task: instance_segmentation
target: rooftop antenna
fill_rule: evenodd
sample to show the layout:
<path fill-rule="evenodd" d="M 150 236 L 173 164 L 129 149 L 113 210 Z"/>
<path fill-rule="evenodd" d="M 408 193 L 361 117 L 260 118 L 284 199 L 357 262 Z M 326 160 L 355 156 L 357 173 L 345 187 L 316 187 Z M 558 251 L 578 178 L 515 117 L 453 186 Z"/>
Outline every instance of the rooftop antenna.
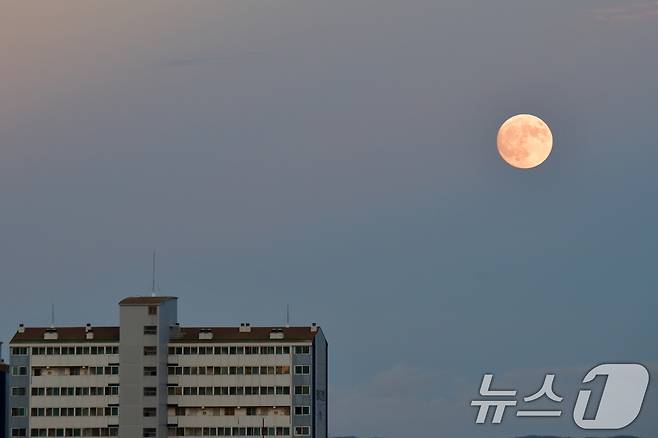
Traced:
<path fill-rule="evenodd" d="M 289 328 L 290 326 L 290 306 L 288 303 L 286 306 L 286 328 Z"/>
<path fill-rule="evenodd" d="M 54 328 L 55 326 L 55 306 L 53 303 L 51 306 L 51 315 L 50 328 Z"/>
<path fill-rule="evenodd" d="M 153 251 L 152 262 L 152 288 L 151 290 L 152 296 L 156 296 L 156 251 Z"/>

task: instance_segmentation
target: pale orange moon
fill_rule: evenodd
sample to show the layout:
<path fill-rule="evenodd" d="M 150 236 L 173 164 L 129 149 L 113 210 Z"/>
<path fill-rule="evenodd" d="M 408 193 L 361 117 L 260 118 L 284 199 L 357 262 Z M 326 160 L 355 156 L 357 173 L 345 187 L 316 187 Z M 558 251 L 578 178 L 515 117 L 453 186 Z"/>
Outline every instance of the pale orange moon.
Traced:
<path fill-rule="evenodd" d="M 498 151 L 503 160 L 507 162 L 511 166 L 522 169 L 528 169 L 536 167 L 545 161 L 551 153 L 553 144 L 553 137 L 550 129 L 546 123 L 538 117 L 527 114 L 520 114 L 510 118 L 503 123 L 498 132 L 497 139 L 497 143 Z"/>

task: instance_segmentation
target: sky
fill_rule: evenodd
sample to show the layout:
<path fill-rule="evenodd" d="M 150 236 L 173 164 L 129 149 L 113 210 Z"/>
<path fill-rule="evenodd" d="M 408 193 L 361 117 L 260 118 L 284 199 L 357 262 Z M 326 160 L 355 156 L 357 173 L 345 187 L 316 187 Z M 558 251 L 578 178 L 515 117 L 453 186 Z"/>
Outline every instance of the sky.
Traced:
<path fill-rule="evenodd" d="M 289 302 L 294 324 L 320 323 L 330 343 L 330 434 L 366 437 L 410 437 L 499 438 L 530 434 L 582 436 L 568 416 L 555 420 L 521 421 L 511 416 L 501 426 L 475 426 L 475 398 L 484 372 L 494 372 L 496 385 L 534 392 L 547 372 L 557 372 L 556 385 L 572 399 L 585 372 L 601 362 L 640 362 L 657 372 L 658 192 L 658 1 L 397 0 L 309 1 L 84 1 L 33 2 L 1 0 L 0 39 L 0 339 L 9 341 L 18 324 L 47 325 L 55 303 L 57 324 L 117 324 L 120 298 L 150 292 L 152 251 L 157 249 L 160 292 L 179 296 L 179 320 L 187 325 L 282 325 Z M 517 113 L 535 113 L 551 126 L 555 142 L 551 157 L 537 169 L 522 171 L 507 166 L 496 154 L 496 132 L 502 121 Z M 658 426 L 647 412 L 658 409 L 658 390 L 650 386 L 644 415 L 623 433 L 650 438 Z"/>

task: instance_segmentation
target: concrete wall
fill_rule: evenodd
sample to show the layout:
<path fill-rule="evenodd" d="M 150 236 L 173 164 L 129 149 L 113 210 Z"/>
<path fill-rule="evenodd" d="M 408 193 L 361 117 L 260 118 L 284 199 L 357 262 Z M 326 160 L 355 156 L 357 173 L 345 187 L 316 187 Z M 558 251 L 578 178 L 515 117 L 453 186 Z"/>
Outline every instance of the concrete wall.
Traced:
<path fill-rule="evenodd" d="M 0 365 L 0 438 L 6 438 L 8 429 L 7 426 L 8 404 L 8 378 L 7 374 L 8 370 L 4 365 Z"/>
<path fill-rule="evenodd" d="M 144 428 L 155 428 L 158 437 L 167 437 L 167 347 L 170 327 L 176 323 L 177 316 L 176 301 L 172 300 L 155 305 L 121 305 L 120 310 L 120 411 L 119 433 L 121 437 L 142 437 Z M 144 407 L 157 407 L 157 417 L 143 417 Z M 157 354 L 153 356 L 144 356 L 144 346 L 157 346 Z M 144 369 L 146 367 L 157 367 L 157 377 L 144 376 Z M 144 335 L 144 326 L 157 326 L 157 335 Z M 157 387 L 157 395 L 153 397 L 144 395 L 144 387 Z M 150 306 L 157 306 L 157 315 L 148 314 Z"/>
<path fill-rule="evenodd" d="M 308 406 L 313 410 L 313 350 L 311 342 L 299 345 L 308 345 L 310 347 L 310 354 L 295 354 L 294 346 L 292 352 L 293 356 L 292 358 L 293 366 L 291 372 L 293 373 L 292 380 L 292 386 L 291 390 L 293 394 L 292 398 L 293 402 L 292 410 L 293 410 L 292 424 L 293 424 L 291 434 L 295 437 L 295 428 L 299 426 L 309 426 L 312 434 L 313 419 L 312 415 L 306 416 L 302 416 L 294 415 L 294 410 L 295 406 Z M 300 365 L 308 365 L 312 372 L 308 375 L 299 375 L 295 374 L 295 366 Z M 295 395 L 295 388 L 298 386 L 309 386 L 310 390 L 308 395 Z"/>
<path fill-rule="evenodd" d="M 313 434 L 314 438 L 328 438 L 328 344 L 321 329 L 319 329 L 313 344 L 314 366 L 313 372 L 314 380 L 313 387 L 314 385 Z"/>
<path fill-rule="evenodd" d="M 9 388 L 14 387 L 21 387 L 30 388 L 30 355 L 10 355 L 10 368 L 8 378 L 9 384 Z M 29 393 L 26 393 L 26 396 L 15 397 L 10 394 L 9 401 L 9 411 L 13 408 L 23 407 L 26 411 L 26 416 L 22 417 L 8 417 L 8 424 L 9 430 L 24 428 L 29 435 L 29 409 L 30 405 L 29 400 Z M 12 369 L 15 367 L 27 367 L 27 375 L 23 376 L 16 376 L 12 375 Z"/>

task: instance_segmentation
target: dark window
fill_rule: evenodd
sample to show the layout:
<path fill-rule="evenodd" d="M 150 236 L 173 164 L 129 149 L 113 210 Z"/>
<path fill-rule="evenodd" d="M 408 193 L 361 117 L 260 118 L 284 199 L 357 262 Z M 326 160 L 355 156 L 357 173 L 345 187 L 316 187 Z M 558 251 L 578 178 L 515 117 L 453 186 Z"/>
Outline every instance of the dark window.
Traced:
<path fill-rule="evenodd" d="M 155 367 L 144 367 L 144 376 L 157 376 L 157 368 Z"/>
<path fill-rule="evenodd" d="M 27 368 L 25 367 L 12 367 L 12 375 L 15 376 L 23 376 L 27 375 Z M 39 374 L 34 374 L 36 375 L 40 375 L 40 369 L 38 368 L 34 368 L 35 373 L 39 371 Z"/>
<path fill-rule="evenodd" d="M 158 311 L 158 310 L 157 306 L 148 306 L 148 314 L 151 315 L 157 315 Z"/>
<path fill-rule="evenodd" d="M 300 416 L 305 416 L 310 415 L 310 406 L 295 406 L 295 415 Z"/>
<path fill-rule="evenodd" d="M 14 417 L 24 417 L 26 414 L 26 409 L 23 407 L 19 407 L 17 408 L 12 408 L 11 411 L 11 416 Z"/>
<path fill-rule="evenodd" d="M 145 346 L 144 349 L 144 356 L 153 356 L 157 355 L 157 346 Z"/>
<path fill-rule="evenodd" d="M 308 365 L 296 365 L 295 368 L 295 374 L 298 375 L 306 375 L 310 374 L 310 366 Z"/>
<path fill-rule="evenodd" d="M 147 335 L 156 335 L 157 333 L 157 326 L 154 326 L 150 325 L 148 326 L 144 326 L 144 334 Z"/>
<path fill-rule="evenodd" d="M 310 427 L 306 426 L 299 426 L 295 427 L 295 435 L 298 436 L 309 436 L 310 434 Z"/>
<path fill-rule="evenodd" d="M 15 387 L 13 388 L 12 389 L 12 396 L 25 396 L 26 394 L 26 388 L 24 387 Z"/>
<path fill-rule="evenodd" d="M 310 393 L 310 387 L 305 385 L 301 385 L 303 386 L 295 386 L 295 392 L 294 390 L 295 395 L 309 395 Z"/>
<path fill-rule="evenodd" d="M 153 407 L 147 407 L 143 408 L 143 416 L 146 417 L 155 417 L 157 414 L 157 408 Z"/>
<path fill-rule="evenodd" d="M 310 346 L 295 346 L 294 353 L 300 355 L 306 355 L 310 354 Z"/>
<path fill-rule="evenodd" d="M 146 396 L 156 396 L 157 394 L 157 388 L 155 387 L 144 387 L 143 390 L 143 395 Z"/>

